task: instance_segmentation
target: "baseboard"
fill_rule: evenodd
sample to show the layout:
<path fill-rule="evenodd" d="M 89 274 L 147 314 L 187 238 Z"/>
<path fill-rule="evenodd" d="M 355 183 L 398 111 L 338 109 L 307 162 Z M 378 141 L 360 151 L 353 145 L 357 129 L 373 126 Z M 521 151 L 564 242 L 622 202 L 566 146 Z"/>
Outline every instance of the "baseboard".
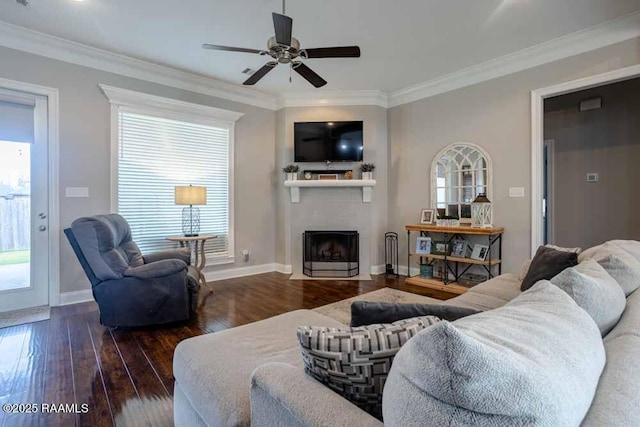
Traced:
<path fill-rule="evenodd" d="M 400 275 L 407 276 L 407 267 L 402 265 L 401 264 L 398 268 L 398 272 Z M 412 267 L 411 270 L 411 276 L 419 275 L 420 273 L 420 269 L 415 267 Z"/>
<path fill-rule="evenodd" d="M 370 269 L 370 274 L 375 275 L 384 274 L 385 272 L 385 266 L 384 264 L 382 265 L 372 265 Z"/>
<path fill-rule="evenodd" d="M 292 266 L 290 265 L 280 264 L 276 263 L 275 266 L 275 271 L 285 274 L 291 274 L 292 272 Z"/>
<path fill-rule="evenodd" d="M 91 289 L 87 289 L 85 290 L 62 293 L 60 294 L 59 305 L 62 306 L 76 304 L 85 302 L 94 301 L 93 295 Z"/>
<path fill-rule="evenodd" d="M 207 282 L 237 278 L 260 274 L 278 271 L 278 264 L 272 263 L 270 264 L 266 264 L 244 267 L 221 270 L 213 271 L 205 271 L 204 274 Z"/>

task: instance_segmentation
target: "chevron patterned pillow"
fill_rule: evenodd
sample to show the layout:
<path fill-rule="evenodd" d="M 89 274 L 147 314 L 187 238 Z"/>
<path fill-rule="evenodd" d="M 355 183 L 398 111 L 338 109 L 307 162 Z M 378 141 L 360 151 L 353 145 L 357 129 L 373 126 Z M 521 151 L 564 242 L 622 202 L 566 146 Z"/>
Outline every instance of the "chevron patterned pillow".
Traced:
<path fill-rule="evenodd" d="M 382 414 L 382 396 L 383 388 L 394 358 L 402 345 L 419 332 L 441 320 L 433 315 L 402 320 L 389 324 L 378 324 L 359 327 L 332 328 L 309 326 L 300 326 L 297 331 L 306 373 L 381 420 Z"/>

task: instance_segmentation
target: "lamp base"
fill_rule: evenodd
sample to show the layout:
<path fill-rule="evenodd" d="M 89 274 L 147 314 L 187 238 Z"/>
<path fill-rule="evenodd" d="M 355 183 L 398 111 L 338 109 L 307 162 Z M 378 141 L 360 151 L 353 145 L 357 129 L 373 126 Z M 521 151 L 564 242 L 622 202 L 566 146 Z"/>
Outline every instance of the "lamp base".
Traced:
<path fill-rule="evenodd" d="M 184 208 L 182 212 L 182 227 L 183 233 L 185 237 L 194 237 L 199 235 L 200 229 L 200 213 L 199 208 L 191 206 Z"/>

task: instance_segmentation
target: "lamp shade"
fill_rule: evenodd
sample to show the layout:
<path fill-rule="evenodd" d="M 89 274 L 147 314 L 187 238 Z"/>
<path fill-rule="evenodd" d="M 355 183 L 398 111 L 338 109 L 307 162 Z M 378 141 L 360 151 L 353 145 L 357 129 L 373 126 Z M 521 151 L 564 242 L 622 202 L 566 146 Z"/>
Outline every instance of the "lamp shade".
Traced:
<path fill-rule="evenodd" d="M 175 186 L 175 205 L 206 205 L 206 187 L 198 186 Z"/>

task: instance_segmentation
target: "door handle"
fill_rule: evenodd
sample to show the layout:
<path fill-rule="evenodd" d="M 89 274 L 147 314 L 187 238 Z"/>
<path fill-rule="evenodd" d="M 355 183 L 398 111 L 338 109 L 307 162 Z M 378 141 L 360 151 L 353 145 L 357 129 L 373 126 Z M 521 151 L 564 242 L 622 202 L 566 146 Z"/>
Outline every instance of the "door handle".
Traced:
<path fill-rule="evenodd" d="M 38 230 L 42 232 L 47 230 L 47 227 L 43 225 L 42 225 L 38 227 Z"/>
<path fill-rule="evenodd" d="M 40 219 L 45 219 L 47 218 L 46 214 L 42 213 L 41 213 L 38 215 Z"/>

